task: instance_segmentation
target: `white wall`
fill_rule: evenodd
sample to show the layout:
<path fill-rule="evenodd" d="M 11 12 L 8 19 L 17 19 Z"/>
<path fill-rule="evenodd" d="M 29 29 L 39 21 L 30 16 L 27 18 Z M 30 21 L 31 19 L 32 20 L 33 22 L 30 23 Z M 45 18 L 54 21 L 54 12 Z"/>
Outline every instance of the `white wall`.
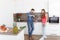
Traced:
<path fill-rule="evenodd" d="M 51 16 L 55 15 L 60 17 L 60 7 L 59 3 L 60 5 L 60 0 L 49 0 L 49 15 Z"/>
<path fill-rule="evenodd" d="M 40 12 L 42 8 L 46 9 L 47 12 L 48 10 L 48 0 L 19 0 L 15 1 L 16 3 L 15 8 L 15 12 L 29 12 L 31 8 L 33 8 L 38 12 Z"/>
<path fill-rule="evenodd" d="M 5 24 L 9 27 L 12 27 L 13 19 L 14 7 L 14 1 L 10 0 L 0 0 L 0 25 Z"/>

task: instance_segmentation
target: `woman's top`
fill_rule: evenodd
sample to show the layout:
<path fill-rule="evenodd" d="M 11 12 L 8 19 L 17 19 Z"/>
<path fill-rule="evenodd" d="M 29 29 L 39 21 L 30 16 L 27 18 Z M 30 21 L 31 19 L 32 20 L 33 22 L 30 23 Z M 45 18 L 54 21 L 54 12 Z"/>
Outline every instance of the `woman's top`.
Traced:
<path fill-rule="evenodd" d="M 41 18 L 42 23 L 45 24 L 46 22 L 46 16 L 45 16 Z"/>

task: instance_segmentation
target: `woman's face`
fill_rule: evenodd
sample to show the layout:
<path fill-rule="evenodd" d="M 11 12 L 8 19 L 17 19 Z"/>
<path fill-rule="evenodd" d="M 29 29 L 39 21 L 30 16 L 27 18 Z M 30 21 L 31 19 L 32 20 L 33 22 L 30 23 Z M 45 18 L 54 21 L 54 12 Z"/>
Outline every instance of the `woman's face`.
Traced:
<path fill-rule="evenodd" d="M 45 13 L 42 9 L 41 13 Z"/>

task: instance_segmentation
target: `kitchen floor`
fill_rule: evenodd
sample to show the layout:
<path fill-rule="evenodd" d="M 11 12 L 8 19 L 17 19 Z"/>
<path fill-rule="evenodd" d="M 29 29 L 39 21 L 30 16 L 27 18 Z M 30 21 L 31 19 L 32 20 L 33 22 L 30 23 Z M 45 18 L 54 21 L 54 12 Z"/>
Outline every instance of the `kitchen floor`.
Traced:
<path fill-rule="evenodd" d="M 60 36 L 50 36 L 52 35 L 48 36 L 47 37 L 45 40 L 60 40 Z"/>
<path fill-rule="evenodd" d="M 34 40 L 38 40 L 42 37 L 40 35 L 33 35 Z M 28 35 L 25 35 L 25 40 L 28 40 Z"/>
<path fill-rule="evenodd" d="M 51 36 L 46 36 L 48 37 L 44 39 L 46 40 L 60 40 L 60 36 L 53 36 L 49 35 Z M 37 35 L 33 35 L 34 39 L 34 40 L 38 40 L 43 36 Z M 28 35 L 25 35 L 25 40 L 28 40 Z"/>

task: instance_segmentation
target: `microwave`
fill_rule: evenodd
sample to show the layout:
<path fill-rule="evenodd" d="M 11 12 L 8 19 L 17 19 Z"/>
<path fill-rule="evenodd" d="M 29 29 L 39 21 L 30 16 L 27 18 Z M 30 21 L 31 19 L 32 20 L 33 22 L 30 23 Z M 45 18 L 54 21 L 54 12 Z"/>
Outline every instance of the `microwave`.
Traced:
<path fill-rule="evenodd" d="M 49 17 L 49 23 L 59 23 L 59 17 Z"/>

